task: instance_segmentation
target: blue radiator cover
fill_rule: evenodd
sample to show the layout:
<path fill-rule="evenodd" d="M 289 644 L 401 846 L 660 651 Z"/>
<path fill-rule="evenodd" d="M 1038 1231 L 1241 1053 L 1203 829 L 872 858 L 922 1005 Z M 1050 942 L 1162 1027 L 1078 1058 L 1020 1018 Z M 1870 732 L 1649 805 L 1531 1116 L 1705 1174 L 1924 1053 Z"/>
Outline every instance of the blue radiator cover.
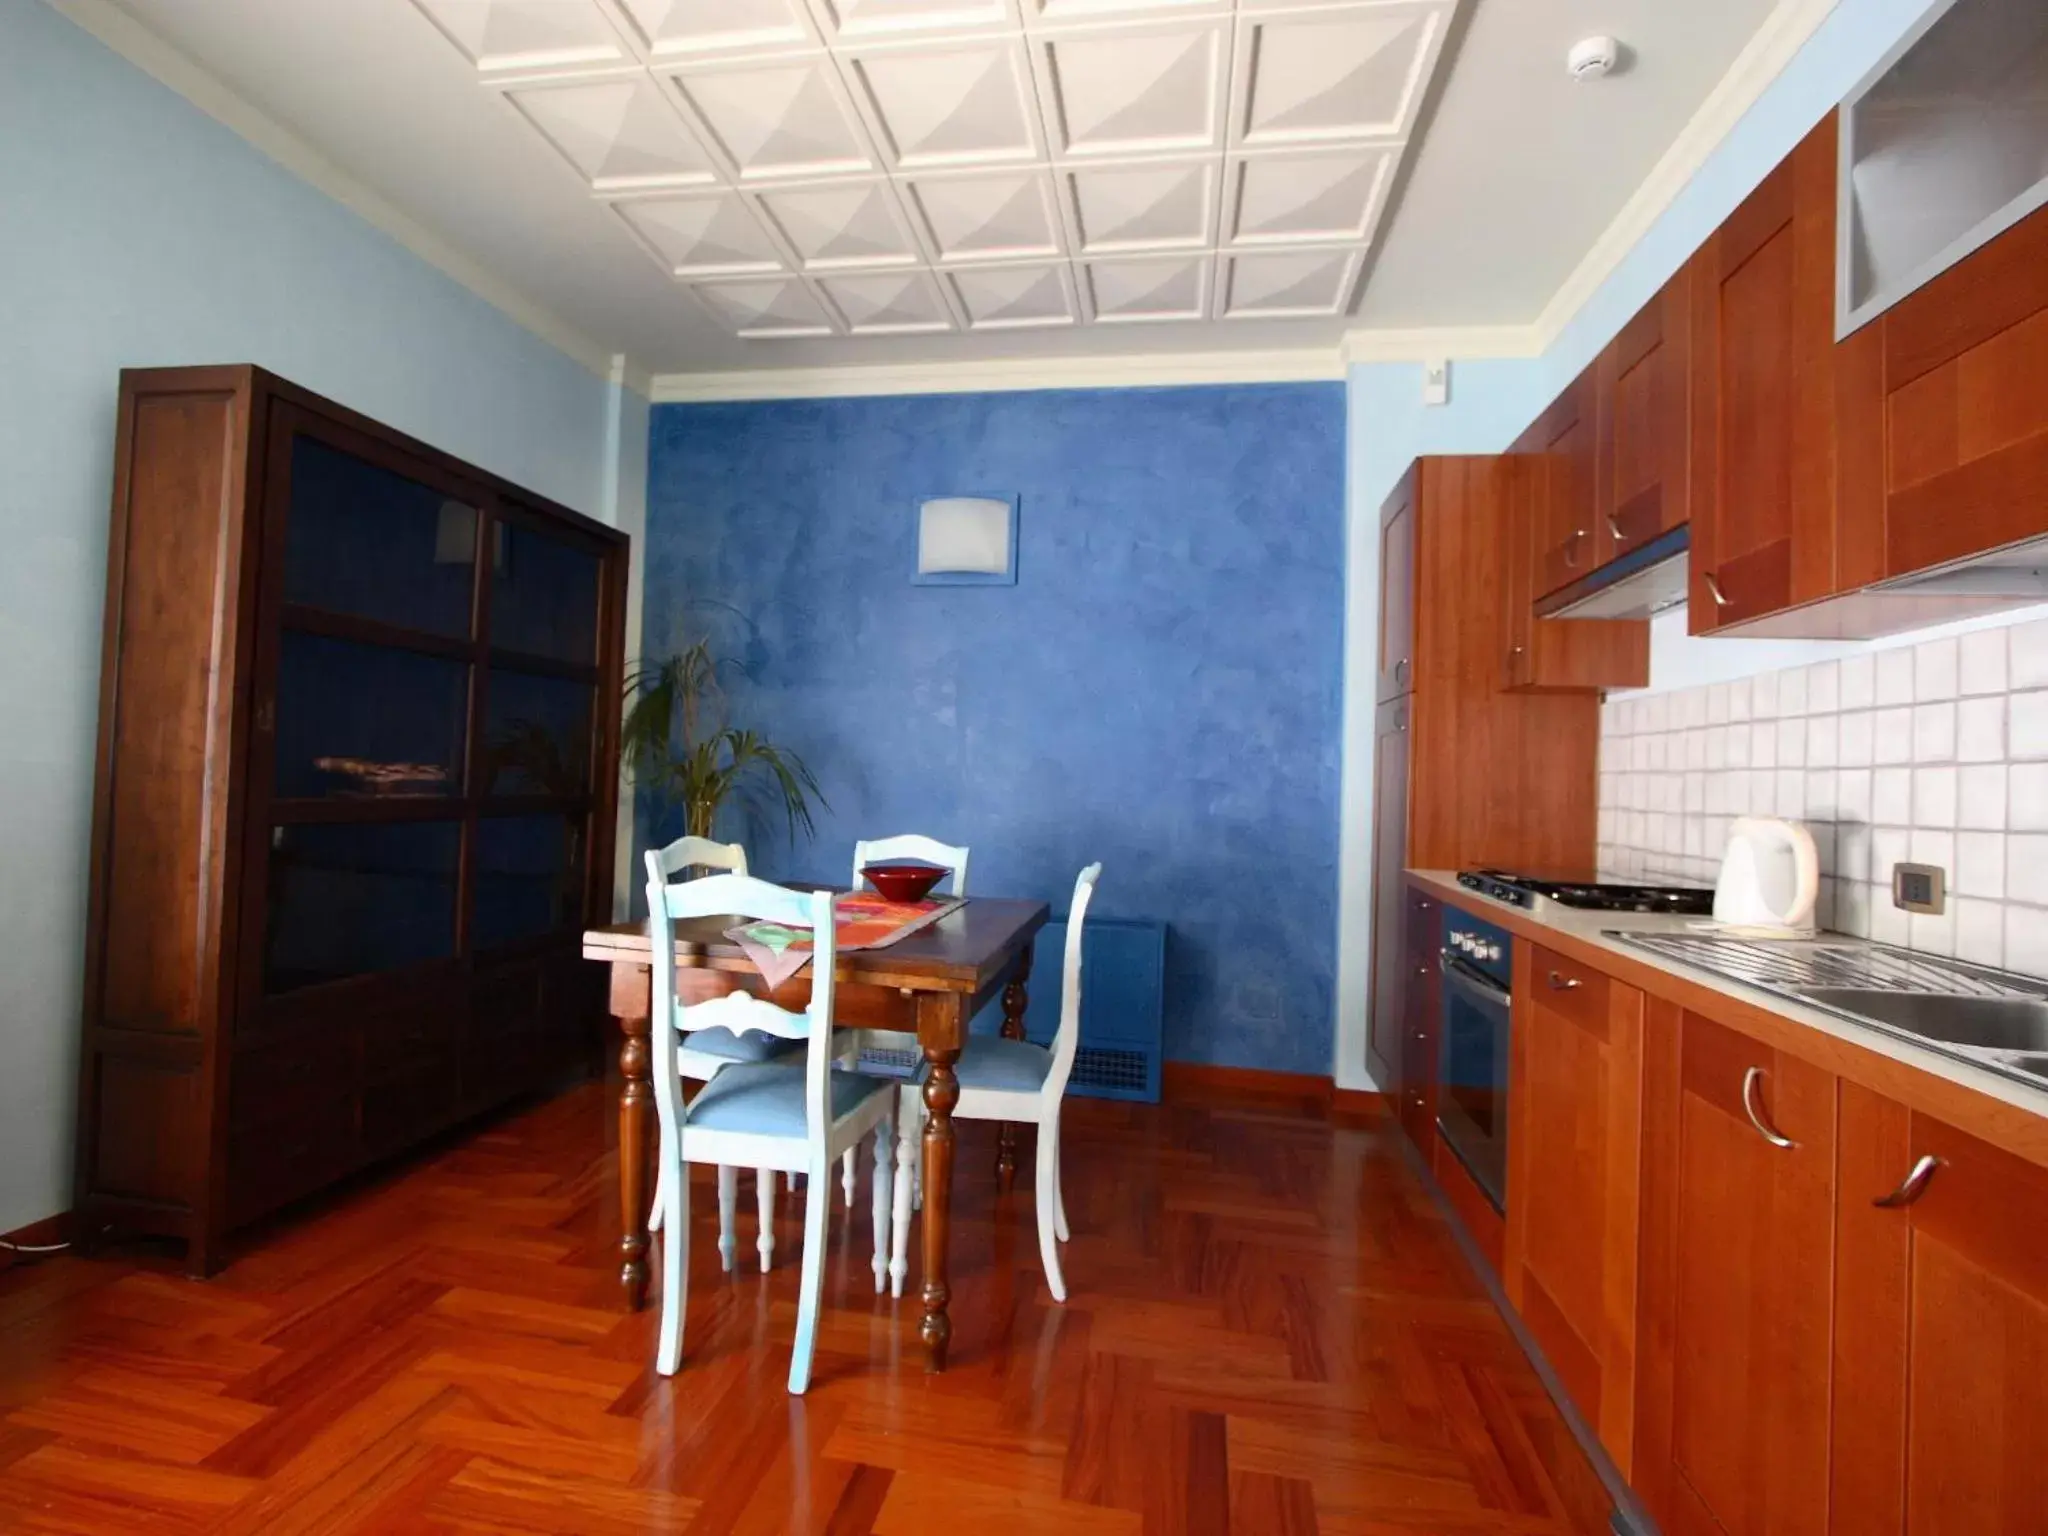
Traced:
<path fill-rule="evenodd" d="M 1080 1039 L 1068 1090 L 1081 1095 L 1155 1103 L 1159 1101 L 1162 1054 L 1165 923 L 1148 920 L 1089 918 L 1083 937 L 1082 1005 Z M 1067 930 L 1064 920 L 1049 922 L 1036 938 L 1025 1024 L 1028 1039 L 1050 1045 L 1059 1020 Z M 990 1009 L 982 1017 L 1000 1022 L 1000 1010 Z"/>

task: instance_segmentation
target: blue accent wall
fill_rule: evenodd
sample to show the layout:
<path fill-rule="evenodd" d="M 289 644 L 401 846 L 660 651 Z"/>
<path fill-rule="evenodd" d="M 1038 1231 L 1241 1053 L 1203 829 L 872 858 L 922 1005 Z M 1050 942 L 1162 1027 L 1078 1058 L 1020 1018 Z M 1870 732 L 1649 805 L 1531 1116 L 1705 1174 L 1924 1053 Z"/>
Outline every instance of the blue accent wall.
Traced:
<path fill-rule="evenodd" d="M 658 406 L 652 415 L 644 601 L 645 651 L 653 656 L 708 632 L 753 674 L 733 687 L 734 718 L 803 753 L 830 799 L 815 841 L 790 847 L 778 823 L 727 825 L 765 876 L 845 881 L 855 839 L 915 830 L 972 847 L 972 890 L 1047 898 L 1061 912 L 1085 862 L 1106 864 L 1094 911 L 1168 922 L 1166 1048 L 1169 1058 L 1321 1074 L 1330 1070 L 1334 973 L 1343 607 L 1345 388 L 1333 383 L 933 396 Z M 1016 587 L 913 586 L 916 502 L 961 490 L 1022 498 Z"/>

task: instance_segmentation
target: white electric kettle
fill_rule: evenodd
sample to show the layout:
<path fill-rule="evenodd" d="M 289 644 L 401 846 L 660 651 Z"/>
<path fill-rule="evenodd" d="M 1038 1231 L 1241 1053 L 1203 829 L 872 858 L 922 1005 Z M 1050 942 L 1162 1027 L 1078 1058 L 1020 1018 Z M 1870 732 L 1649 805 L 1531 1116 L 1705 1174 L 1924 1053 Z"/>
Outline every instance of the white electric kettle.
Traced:
<path fill-rule="evenodd" d="M 1774 818 L 1739 818 L 1732 824 L 1715 891 L 1713 914 L 1716 923 L 1781 934 L 1813 933 L 1819 874 L 1816 845 L 1810 831 L 1800 823 Z"/>

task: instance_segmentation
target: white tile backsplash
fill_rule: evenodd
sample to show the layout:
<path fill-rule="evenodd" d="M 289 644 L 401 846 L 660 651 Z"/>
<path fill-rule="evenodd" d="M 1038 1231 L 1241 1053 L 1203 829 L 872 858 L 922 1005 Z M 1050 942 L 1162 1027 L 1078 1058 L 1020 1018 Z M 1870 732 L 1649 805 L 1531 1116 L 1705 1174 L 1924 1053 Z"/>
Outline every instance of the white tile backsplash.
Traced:
<path fill-rule="evenodd" d="M 1733 819 L 1746 815 L 1780 815 L 1808 821 L 1822 859 L 1825 921 L 1841 931 L 2048 976 L 2048 620 L 2038 619 L 1680 691 L 1611 700 L 1603 707 L 1599 822 L 1602 866 L 1628 877 L 1712 882 Z M 1941 916 L 1905 915 L 1890 902 L 1891 865 L 1908 859 L 1940 865 L 1947 872 L 1951 904 Z"/>

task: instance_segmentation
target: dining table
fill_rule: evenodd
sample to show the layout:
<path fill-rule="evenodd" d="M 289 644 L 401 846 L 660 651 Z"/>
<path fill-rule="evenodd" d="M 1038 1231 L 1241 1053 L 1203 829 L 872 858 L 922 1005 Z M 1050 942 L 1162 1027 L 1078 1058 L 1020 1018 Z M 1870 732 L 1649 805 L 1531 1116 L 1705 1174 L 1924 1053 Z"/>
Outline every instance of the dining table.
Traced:
<path fill-rule="evenodd" d="M 836 953 L 834 1026 L 913 1033 L 927 1068 L 921 1091 L 927 1114 L 923 1136 L 921 1337 L 929 1370 L 943 1370 L 950 1338 L 949 1205 L 955 1145 L 952 1115 L 959 1093 L 955 1070 L 972 1018 L 1000 998 L 1003 1035 L 1022 1039 L 1034 938 L 1050 917 L 1047 902 L 972 896 L 934 921 L 885 946 Z M 609 1010 L 620 1029 L 619 1159 L 621 1285 L 628 1308 L 644 1308 L 648 1287 L 650 1160 L 656 1140 L 651 1082 L 651 945 L 645 921 L 596 927 L 583 934 L 584 958 L 610 966 Z M 772 990 L 727 931 L 744 920 L 736 916 L 677 920 L 674 932 L 678 1000 L 687 1006 L 743 989 L 792 1011 L 808 1005 L 809 967 Z M 1009 1190 L 1016 1171 L 1016 1128 L 1005 1124 L 998 1137 L 999 1187 Z M 828 1190 L 807 1192 L 807 1198 L 831 1198 Z"/>

